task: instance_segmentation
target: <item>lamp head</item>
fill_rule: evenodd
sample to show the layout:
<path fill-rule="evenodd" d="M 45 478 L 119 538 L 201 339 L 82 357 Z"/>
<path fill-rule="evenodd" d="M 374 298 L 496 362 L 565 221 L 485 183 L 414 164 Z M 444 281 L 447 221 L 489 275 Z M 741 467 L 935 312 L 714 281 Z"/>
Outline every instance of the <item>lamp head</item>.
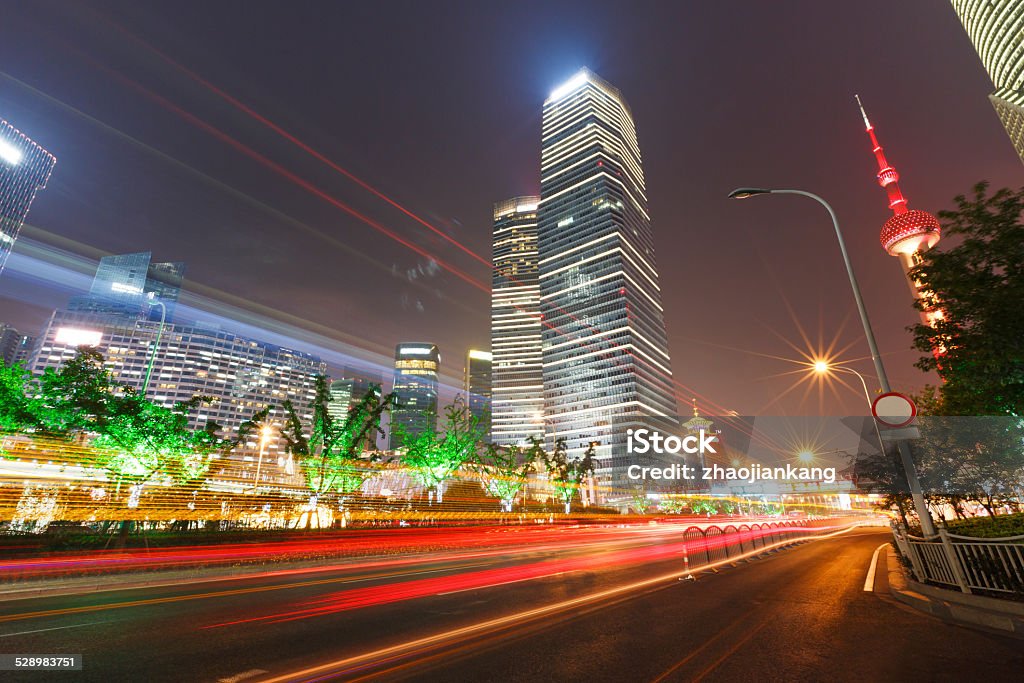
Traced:
<path fill-rule="evenodd" d="M 756 195 L 772 193 L 772 190 L 763 188 L 757 188 L 744 187 L 733 190 L 728 196 L 729 198 L 736 199 L 745 199 Z"/>
<path fill-rule="evenodd" d="M 827 361 L 823 360 L 816 360 L 813 364 L 813 369 L 815 373 L 820 374 L 827 374 L 831 370 L 831 366 Z"/>

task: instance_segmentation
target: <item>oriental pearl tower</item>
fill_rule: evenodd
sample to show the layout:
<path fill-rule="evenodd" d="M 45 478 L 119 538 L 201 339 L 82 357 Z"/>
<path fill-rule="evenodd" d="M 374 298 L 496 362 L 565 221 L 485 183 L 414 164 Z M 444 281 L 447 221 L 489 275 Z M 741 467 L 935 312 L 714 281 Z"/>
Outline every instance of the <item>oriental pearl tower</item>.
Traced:
<path fill-rule="evenodd" d="M 914 298 L 921 301 L 924 297 L 921 286 L 910 275 L 910 270 L 921 261 L 921 254 L 933 247 L 940 240 L 940 225 L 936 217 L 927 212 L 908 208 L 907 202 L 898 185 L 899 176 L 896 170 L 887 160 L 859 97 L 855 96 L 869 136 L 878 165 L 877 181 L 886 192 L 893 215 L 883 225 L 880 235 L 881 244 L 888 254 L 899 258 Z M 920 311 L 924 324 L 933 325 L 934 321 L 942 317 L 942 309 L 935 307 Z"/>

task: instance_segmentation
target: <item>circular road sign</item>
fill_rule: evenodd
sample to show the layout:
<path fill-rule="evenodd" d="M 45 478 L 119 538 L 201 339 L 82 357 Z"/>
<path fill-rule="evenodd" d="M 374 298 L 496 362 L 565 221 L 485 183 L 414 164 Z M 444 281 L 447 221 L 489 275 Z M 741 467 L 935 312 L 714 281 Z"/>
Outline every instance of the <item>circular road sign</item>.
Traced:
<path fill-rule="evenodd" d="M 874 417 L 886 427 L 897 428 L 909 425 L 917 415 L 917 409 L 915 403 L 907 396 L 897 392 L 890 392 L 879 395 L 872 404 L 872 412 Z"/>

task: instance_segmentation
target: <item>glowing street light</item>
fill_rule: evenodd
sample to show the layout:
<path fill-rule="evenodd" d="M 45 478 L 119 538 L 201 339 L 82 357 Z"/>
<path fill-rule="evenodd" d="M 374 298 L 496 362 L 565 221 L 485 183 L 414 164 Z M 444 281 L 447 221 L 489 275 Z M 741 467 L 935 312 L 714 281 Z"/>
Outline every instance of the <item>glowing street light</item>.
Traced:
<path fill-rule="evenodd" d="M 797 454 L 797 458 L 804 463 L 810 463 L 815 459 L 815 455 L 812 451 L 808 450 L 802 450 Z"/>
<path fill-rule="evenodd" d="M 763 194 L 796 194 L 815 200 L 827 210 L 832 220 L 840 250 L 846 269 L 853 294 L 880 385 L 883 393 L 890 393 L 891 389 L 873 332 L 859 286 L 857 282 L 835 211 L 829 203 L 817 194 L 797 189 L 773 189 L 744 187 L 736 189 L 728 195 L 732 199 L 744 199 Z M 907 445 L 902 441 L 896 441 L 923 533 L 927 536 L 935 536 L 935 530 L 925 502 L 922 489 Z"/>
<path fill-rule="evenodd" d="M 148 292 L 146 302 L 148 306 L 159 306 L 161 310 L 161 315 L 160 322 L 155 342 L 149 356 L 148 362 L 142 389 L 142 396 L 145 397 L 148 391 L 156 355 L 160 344 L 166 321 L 166 306 L 163 302 L 156 299 L 154 292 Z"/>
<path fill-rule="evenodd" d="M 266 446 L 273 435 L 273 427 L 268 424 L 264 424 L 260 430 L 259 451 L 258 462 L 253 491 L 254 495 L 257 492 L 259 484 L 262 463 Z"/>

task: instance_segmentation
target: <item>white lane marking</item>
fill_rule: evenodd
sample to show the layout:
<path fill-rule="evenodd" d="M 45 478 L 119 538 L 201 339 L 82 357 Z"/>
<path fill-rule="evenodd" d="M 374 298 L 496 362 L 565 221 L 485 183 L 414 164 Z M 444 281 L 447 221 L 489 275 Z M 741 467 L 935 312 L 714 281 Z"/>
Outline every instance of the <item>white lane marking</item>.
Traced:
<path fill-rule="evenodd" d="M 870 563 L 868 572 L 864 583 L 863 590 L 867 592 L 873 592 L 878 557 L 881 550 L 887 547 L 890 543 L 884 543 L 875 549 Z"/>
<path fill-rule="evenodd" d="M 29 634 L 64 629 L 75 628 L 104 623 L 110 623 L 108 622 L 98 621 L 100 622 L 90 622 L 79 624 L 64 626 L 54 627 L 4 634 L 0 634 L 0 638 L 3 638 Z"/>
<path fill-rule="evenodd" d="M 259 669 L 251 669 L 232 676 L 218 679 L 218 683 L 238 683 L 244 680 L 255 677 L 262 674 L 269 673 L 265 670 Z"/>

